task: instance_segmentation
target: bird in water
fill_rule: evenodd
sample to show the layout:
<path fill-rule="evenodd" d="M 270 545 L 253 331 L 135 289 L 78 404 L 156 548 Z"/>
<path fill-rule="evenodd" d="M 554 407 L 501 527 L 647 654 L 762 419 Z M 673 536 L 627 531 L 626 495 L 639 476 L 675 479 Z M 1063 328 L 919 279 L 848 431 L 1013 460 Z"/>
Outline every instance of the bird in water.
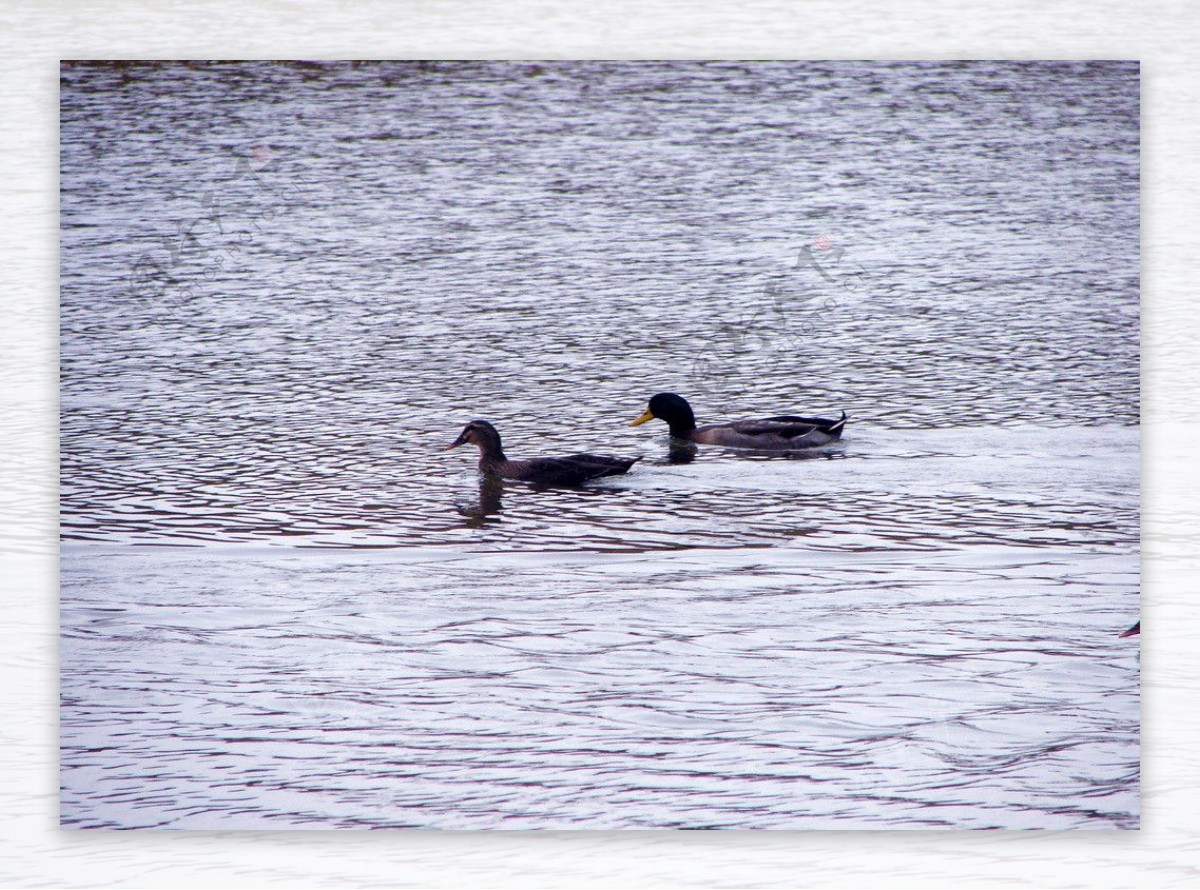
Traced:
<path fill-rule="evenodd" d="M 593 479 L 625 474 L 641 456 L 630 459 L 584 453 L 566 456 L 515 460 L 507 458 L 502 448 L 500 435 L 492 424 L 484 420 L 473 420 L 465 426 L 458 438 L 448 446 L 447 450 L 466 444 L 475 444 L 480 450 L 479 470 L 484 473 L 510 479 L 552 486 L 576 486 Z"/>
<path fill-rule="evenodd" d="M 1127 630 L 1119 634 L 1119 638 L 1123 638 L 1140 635 L 1140 618 L 1134 625 Z"/>
<path fill-rule="evenodd" d="M 632 422 L 630 426 L 638 426 L 652 419 L 659 419 L 667 422 L 672 437 L 701 444 L 761 450 L 788 450 L 825 445 L 840 439 L 847 417 L 844 410 L 839 420 L 784 415 L 714 424 L 697 427 L 693 410 L 687 401 L 674 393 L 659 393 L 651 398 L 646 411 Z"/>

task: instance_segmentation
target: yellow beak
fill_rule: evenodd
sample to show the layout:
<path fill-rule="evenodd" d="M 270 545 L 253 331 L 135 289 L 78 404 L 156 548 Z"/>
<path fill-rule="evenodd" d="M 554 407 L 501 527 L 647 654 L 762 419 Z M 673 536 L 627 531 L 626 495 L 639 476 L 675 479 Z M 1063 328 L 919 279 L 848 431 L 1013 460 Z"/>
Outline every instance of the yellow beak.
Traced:
<path fill-rule="evenodd" d="M 648 409 L 630 424 L 631 427 L 636 427 L 655 418 L 655 415 Z"/>

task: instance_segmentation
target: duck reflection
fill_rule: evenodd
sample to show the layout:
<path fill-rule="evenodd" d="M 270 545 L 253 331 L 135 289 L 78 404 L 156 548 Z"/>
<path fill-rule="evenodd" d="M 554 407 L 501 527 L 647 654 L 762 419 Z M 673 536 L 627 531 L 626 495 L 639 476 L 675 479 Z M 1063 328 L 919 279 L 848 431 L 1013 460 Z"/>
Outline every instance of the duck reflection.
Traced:
<path fill-rule="evenodd" d="M 683 440 L 672 438 L 669 442 L 669 448 L 666 461 L 670 464 L 685 464 L 693 462 L 696 458 L 698 449 L 694 443 Z"/>
<path fill-rule="evenodd" d="M 841 459 L 847 456 L 844 447 L 836 448 L 820 448 L 798 449 L 794 451 L 746 449 L 737 448 L 719 449 L 720 453 L 738 458 L 754 460 L 792 460 Z M 694 462 L 698 456 L 698 447 L 693 443 L 677 439 L 671 439 L 666 457 L 667 464 L 686 464 Z"/>
<path fill-rule="evenodd" d="M 844 447 L 824 449 L 812 449 L 784 452 L 781 454 L 785 459 L 792 460 L 815 460 L 819 459 L 834 460 L 847 458 L 847 454 Z"/>
<path fill-rule="evenodd" d="M 507 489 L 508 495 L 516 498 L 516 504 L 510 504 L 510 520 L 517 519 L 531 511 L 539 515 L 555 514 L 561 516 L 578 507 L 582 499 L 619 497 L 627 494 L 627 489 L 611 486 L 583 486 L 573 487 L 549 486 L 507 481 L 490 474 L 482 474 L 479 478 L 477 500 L 460 500 L 454 507 L 462 517 L 467 528 L 481 528 L 499 525 L 504 521 L 500 516 L 504 510 L 502 501 Z M 523 492 L 531 493 L 533 499 L 527 499 Z"/>
<path fill-rule="evenodd" d="M 459 504 L 457 510 L 465 519 L 465 526 L 472 528 L 480 528 L 490 525 L 498 524 L 502 521 L 499 515 L 502 511 L 503 481 L 489 474 L 480 475 L 477 501 Z"/>

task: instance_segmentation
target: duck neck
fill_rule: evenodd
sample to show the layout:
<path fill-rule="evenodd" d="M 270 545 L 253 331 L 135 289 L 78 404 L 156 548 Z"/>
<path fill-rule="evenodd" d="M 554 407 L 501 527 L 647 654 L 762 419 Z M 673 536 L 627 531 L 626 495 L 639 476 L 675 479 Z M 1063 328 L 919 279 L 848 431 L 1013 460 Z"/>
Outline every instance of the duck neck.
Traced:
<path fill-rule="evenodd" d="M 694 415 L 690 407 L 676 413 L 672 413 L 670 417 L 663 418 L 668 424 L 671 436 L 681 438 L 686 438 L 688 434 L 696 429 L 696 424 Z"/>
<path fill-rule="evenodd" d="M 480 450 L 480 465 L 495 463 L 501 463 L 507 460 L 503 451 L 499 434 L 493 431 L 487 435 L 480 437 L 476 442 Z"/>

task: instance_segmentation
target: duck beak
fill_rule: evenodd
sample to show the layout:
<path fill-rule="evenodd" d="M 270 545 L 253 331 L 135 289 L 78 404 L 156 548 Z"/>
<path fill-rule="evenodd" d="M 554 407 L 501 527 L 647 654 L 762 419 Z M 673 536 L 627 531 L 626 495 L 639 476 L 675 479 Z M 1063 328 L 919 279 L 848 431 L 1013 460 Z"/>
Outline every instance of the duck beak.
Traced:
<path fill-rule="evenodd" d="M 460 435 L 455 441 L 450 444 L 446 446 L 444 450 L 450 450 L 458 447 L 465 444 L 466 440 L 464 435 Z"/>
<path fill-rule="evenodd" d="M 645 423 L 655 418 L 655 415 L 648 409 L 630 424 L 631 427 L 635 427 Z"/>

